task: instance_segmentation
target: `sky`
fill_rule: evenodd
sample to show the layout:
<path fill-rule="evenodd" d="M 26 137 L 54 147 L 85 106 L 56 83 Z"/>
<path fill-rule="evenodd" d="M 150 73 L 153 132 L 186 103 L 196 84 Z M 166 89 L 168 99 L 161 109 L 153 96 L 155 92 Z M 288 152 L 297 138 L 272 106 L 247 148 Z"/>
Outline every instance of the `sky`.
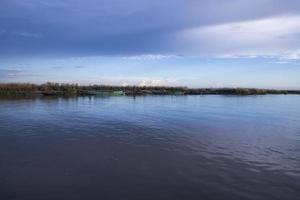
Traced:
<path fill-rule="evenodd" d="M 41 83 L 48 82 L 92 84 L 127 85 L 158 85 L 200 87 L 245 87 L 287 89 L 300 89 L 300 0 L 157 0 L 0 0 L 0 82 L 22 82 Z"/>

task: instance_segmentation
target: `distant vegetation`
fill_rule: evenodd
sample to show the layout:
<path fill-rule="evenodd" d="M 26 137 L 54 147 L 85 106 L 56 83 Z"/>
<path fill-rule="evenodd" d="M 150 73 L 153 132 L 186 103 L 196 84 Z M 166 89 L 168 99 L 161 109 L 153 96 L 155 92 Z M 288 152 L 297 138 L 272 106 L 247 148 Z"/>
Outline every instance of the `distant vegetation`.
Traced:
<path fill-rule="evenodd" d="M 77 84 L 70 84 L 48 83 L 37 85 L 38 84 L 20 83 L 4 83 L 0 85 L 0 96 L 27 95 L 38 95 L 69 96 L 75 96 L 98 95 L 111 95 L 115 96 L 124 95 L 133 95 L 131 96 L 140 95 L 253 95 L 276 94 L 300 94 L 300 90 L 275 90 L 265 89 L 243 88 L 197 88 L 177 87 L 135 86 L 117 86 L 97 85 L 81 86 Z"/>

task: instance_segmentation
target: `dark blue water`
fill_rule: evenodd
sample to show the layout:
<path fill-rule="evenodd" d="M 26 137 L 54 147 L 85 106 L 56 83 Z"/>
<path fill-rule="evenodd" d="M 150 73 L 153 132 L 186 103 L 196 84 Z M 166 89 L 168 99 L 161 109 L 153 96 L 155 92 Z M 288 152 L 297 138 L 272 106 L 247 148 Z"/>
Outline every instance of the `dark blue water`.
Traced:
<path fill-rule="evenodd" d="M 266 96 L 165 96 L 95 98 L 84 98 L 0 99 L 0 199 L 28 200 L 79 199 L 150 199 L 157 200 L 196 199 L 285 199 L 300 199 L 300 96 L 284 95 L 268 95 Z"/>

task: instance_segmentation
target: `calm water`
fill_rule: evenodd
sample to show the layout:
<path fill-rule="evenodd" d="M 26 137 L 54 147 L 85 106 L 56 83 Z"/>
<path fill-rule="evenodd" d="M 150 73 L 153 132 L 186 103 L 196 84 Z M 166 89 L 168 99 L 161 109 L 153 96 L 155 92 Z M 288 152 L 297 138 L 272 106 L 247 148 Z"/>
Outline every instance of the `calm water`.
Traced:
<path fill-rule="evenodd" d="M 61 98 L 39 99 L 0 99 L 0 199 L 28 200 L 107 199 L 149 199 L 153 200 L 198 199 L 299 199 L 300 195 L 300 96 L 276 95 L 242 97 L 234 96 L 150 96 L 146 97 L 76 98 L 65 99 Z"/>

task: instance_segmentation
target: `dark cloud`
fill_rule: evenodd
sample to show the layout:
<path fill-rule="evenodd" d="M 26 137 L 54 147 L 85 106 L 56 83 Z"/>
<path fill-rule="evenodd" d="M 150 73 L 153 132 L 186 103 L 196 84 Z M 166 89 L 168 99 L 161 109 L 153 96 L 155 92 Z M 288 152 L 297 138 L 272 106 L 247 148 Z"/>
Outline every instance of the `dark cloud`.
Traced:
<path fill-rule="evenodd" d="M 14 56 L 31 56 L 35 55 L 54 56 L 121 55 L 167 53 L 177 53 L 173 47 L 175 42 L 172 36 L 175 32 L 193 27 L 212 25 L 239 21 L 252 20 L 277 15 L 300 14 L 300 0 L 294 0 L 200 0 L 132 0 L 128 1 L 122 0 L 30 0 L 23 1 L 14 0 L 0 0 L 0 53 L 1 57 Z"/>

